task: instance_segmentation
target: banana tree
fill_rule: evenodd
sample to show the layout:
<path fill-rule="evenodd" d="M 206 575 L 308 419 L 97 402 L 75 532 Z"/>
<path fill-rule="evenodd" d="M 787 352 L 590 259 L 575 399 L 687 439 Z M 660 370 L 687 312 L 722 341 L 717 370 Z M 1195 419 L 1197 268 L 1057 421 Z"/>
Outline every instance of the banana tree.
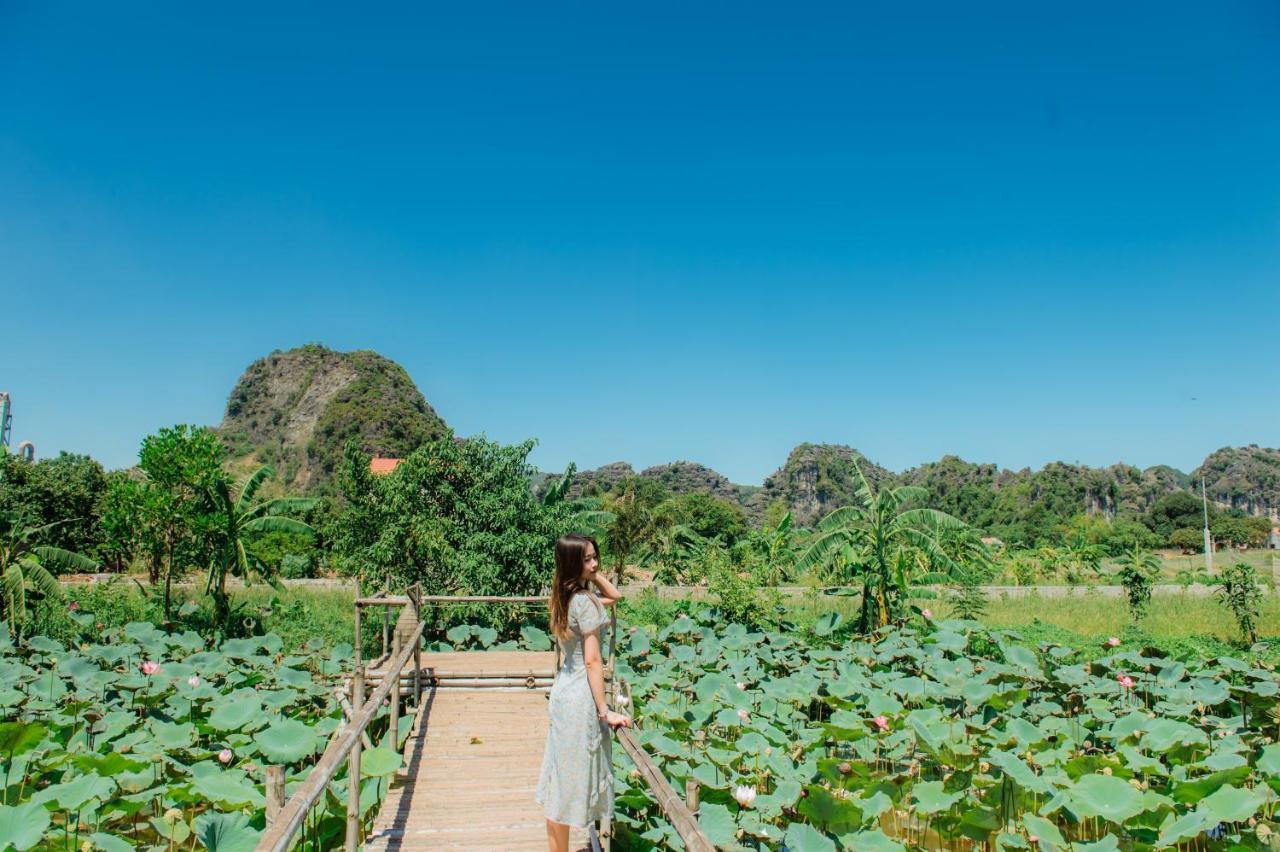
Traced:
<path fill-rule="evenodd" d="M 616 515 L 603 509 L 602 499 L 589 497 L 569 498 L 569 491 L 573 483 L 577 464 L 570 463 L 563 475 L 557 480 L 550 481 L 542 497 L 542 505 L 548 507 L 561 506 L 567 512 L 569 525 L 576 531 L 598 537 L 602 536 L 610 523 L 614 521 Z"/>
<path fill-rule="evenodd" d="M 928 508 L 903 508 L 913 501 L 920 502 L 928 496 L 927 490 L 916 485 L 875 490 L 855 461 L 854 466 L 859 486 L 855 495 L 857 503 L 834 510 L 819 522 L 816 537 L 796 563 L 799 570 L 820 569 L 837 561 L 845 561 L 851 569 L 852 578 L 861 579 L 862 601 L 859 629 L 865 632 L 885 626 L 900 615 L 902 592 L 908 584 L 908 573 L 915 554 L 922 554 L 936 569 L 949 572 L 958 571 L 959 567 L 943 547 L 940 540 L 945 532 L 962 530 L 968 525 L 947 513 Z"/>
<path fill-rule="evenodd" d="M 30 527 L 23 516 L 10 512 L 0 513 L 0 621 L 8 624 L 11 632 L 15 632 L 29 620 L 28 594 L 32 592 L 47 598 L 60 599 L 64 597 L 60 584 L 51 570 L 91 572 L 97 570 L 99 564 L 85 556 L 65 549 L 34 543 L 41 534 L 65 522 Z"/>
<path fill-rule="evenodd" d="M 229 576 L 238 576 L 247 584 L 260 578 L 278 587 L 273 569 L 254 554 L 251 547 L 253 538 L 264 533 L 287 533 L 313 538 L 316 532 L 309 524 L 282 514 L 288 512 L 305 512 L 317 507 L 321 501 L 310 498 L 276 498 L 255 503 L 254 499 L 261 485 L 275 473 L 271 465 L 264 465 L 251 473 L 235 486 L 234 495 L 225 478 L 217 478 L 210 487 L 210 495 L 218 509 L 222 526 L 220 549 L 210 565 L 205 592 L 213 597 L 216 623 L 225 628 L 231 614 L 226 585 Z"/>

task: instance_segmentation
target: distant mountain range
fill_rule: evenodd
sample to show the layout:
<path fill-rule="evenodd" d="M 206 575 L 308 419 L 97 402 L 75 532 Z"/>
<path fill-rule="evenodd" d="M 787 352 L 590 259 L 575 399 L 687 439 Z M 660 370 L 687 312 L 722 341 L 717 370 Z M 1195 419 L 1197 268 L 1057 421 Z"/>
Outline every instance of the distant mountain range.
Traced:
<path fill-rule="evenodd" d="M 715 470 L 695 462 L 678 461 L 637 471 L 622 461 L 576 474 L 575 493 L 604 492 L 624 476 L 635 475 L 659 481 L 673 493 L 703 492 L 740 504 L 750 519 L 759 522 L 773 503 L 792 512 L 798 524 L 810 525 L 827 512 L 851 501 L 856 491 L 854 461 L 873 484 L 917 484 L 931 491 L 933 505 L 971 520 L 982 516 L 990 526 L 1001 518 L 1041 511 L 1067 517 L 1080 513 L 1120 514 L 1145 512 L 1163 494 L 1197 488 L 1203 475 L 1211 501 L 1256 515 L 1275 515 L 1280 508 L 1280 449 L 1250 446 L 1218 449 L 1189 474 L 1163 464 L 1143 469 L 1121 464 L 1098 468 L 1054 462 L 1038 470 L 1013 471 L 950 456 L 895 474 L 845 445 L 803 443 L 793 449 L 781 467 L 760 485 L 734 484 Z M 315 344 L 267 355 L 249 366 L 231 393 L 219 431 L 233 458 L 274 463 L 288 488 L 307 493 L 330 492 L 345 442 L 352 437 L 370 454 L 401 457 L 448 428 L 401 366 L 372 351 L 339 353 Z"/>

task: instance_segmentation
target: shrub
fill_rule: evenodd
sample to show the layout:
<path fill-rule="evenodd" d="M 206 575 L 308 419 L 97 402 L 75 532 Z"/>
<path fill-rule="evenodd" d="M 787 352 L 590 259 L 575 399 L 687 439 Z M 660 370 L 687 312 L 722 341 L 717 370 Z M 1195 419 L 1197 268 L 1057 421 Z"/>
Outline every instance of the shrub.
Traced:
<path fill-rule="evenodd" d="M 309 578 L 315 576 L 315 562 L 309 554 L 287 553 L 281 559 L 280 572 L 281 576 L 287 579 L 294 579 Z"/>
<path fill-rule="evenodd" d="M 1250 563 L 1238 562 L 1224 570 L 1218 583 L 1218 599 L 1231 613 L 1244 637 L 1251 644 L 1257 643 L 1257 626 L 1261 596 L 1256 574 Z"/>

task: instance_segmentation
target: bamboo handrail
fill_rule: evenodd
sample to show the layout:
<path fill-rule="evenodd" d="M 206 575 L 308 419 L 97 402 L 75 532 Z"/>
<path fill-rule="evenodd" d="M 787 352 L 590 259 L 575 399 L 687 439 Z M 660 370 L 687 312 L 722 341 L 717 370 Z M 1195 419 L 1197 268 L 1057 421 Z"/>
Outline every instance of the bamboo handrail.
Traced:
<path fill-rule="evenodd" d="M 365 729 L 381 710 L 381 702 L 388 697 L 393 685 L 399 683 L 399 678 L 384 678 L 382 682 L 365 701 L 342 733 L 331 742 L 302 785 L 288 801 L 272 826 L 265 831 L 256 848 L 257 852 L 286 852 L 290 842 L 310 810 L 323 793 L 344 759 L 359 742 Z M 410 639 L 400 651 L 389 668 L 402 669 L 414 653 L 426 625 L 420 621 Z M 360 778 L 347 780 L 359 786 Z"/>
<path fill-rule="evenodd" d="M 646 782 L 658 805 L 684 843 L 688 852 L 715 852 L 714 845 L 703 831 L 697 819 L 666 780 L 654 761 L 637 741 L 630 730 L 620 727 L 616 733 L 619 741 Z"/>

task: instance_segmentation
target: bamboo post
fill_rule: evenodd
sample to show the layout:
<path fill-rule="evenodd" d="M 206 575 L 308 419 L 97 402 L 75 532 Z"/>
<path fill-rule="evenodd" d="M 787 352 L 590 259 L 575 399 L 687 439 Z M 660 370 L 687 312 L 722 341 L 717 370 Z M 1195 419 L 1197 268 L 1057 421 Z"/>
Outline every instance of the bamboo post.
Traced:
<path fill-rule="evenodd" d="M 413 657 L 414 663 L 414 684 L 415 708 L 420 708 L 422 695 L 421 666 L 421 642 L 419 641 L 415 646 Z M 416 583 L 413 588 L 412 602 L 416 623 L 420 623 L 422 618 L 421 607 L 421 583 Z"/>
<path fill-rule="evenodd" d="M 686 779 L 685 792 L 686 805 L 688 809 L 694 816 L 698 816 L 700 800 L 700 786 L 699 781 L 693 778 Z"/>
<path fill-rule="evenodd" d="M 393 670 L 388 669 L 386 675 L 394 679 L 394 685 L 389 696 L 390 706 L 390 725 L 389 729 L 390 739 L 393 751 L 399 751 L 400 686 L 401 669 Z M 399 659 L 401 648 L 401 639 L 400 630 L 395 630 L 392 637 L 392 659 Z"/>
<path fill-rule="evenodd" d="M 389 619 L 389 608 L 383 605 L 382 610 L 382 620 L 383 618 L 381 641 L 382 657 L 387 658 Z M 385 598 L 389 596 L 389 581 L 384 583 L 384 588 L 380 596 Z"/>
<path fill-rule="evenodd" d="M 285 803 L 285 782 L 284 767 L 280 765 L 271 765 L 266 767 L 266 823 L 268 827 L 273 825 Z"/>
<path fill-rule="evenodd" d="M 357 852 L 361 841 L 360 810 L 361 751 L 362 745 L 358 736 L 348 757 L 348 792 L 345 846 L 346 852 Z M 355 630 L 354 667 L 351 702 L 353 714 L 358 714 L 362 708 L 364 696 L 364 675 L 361 651 L 361 611 L 358 605 L 355 611 L 354 632 Z"/>

